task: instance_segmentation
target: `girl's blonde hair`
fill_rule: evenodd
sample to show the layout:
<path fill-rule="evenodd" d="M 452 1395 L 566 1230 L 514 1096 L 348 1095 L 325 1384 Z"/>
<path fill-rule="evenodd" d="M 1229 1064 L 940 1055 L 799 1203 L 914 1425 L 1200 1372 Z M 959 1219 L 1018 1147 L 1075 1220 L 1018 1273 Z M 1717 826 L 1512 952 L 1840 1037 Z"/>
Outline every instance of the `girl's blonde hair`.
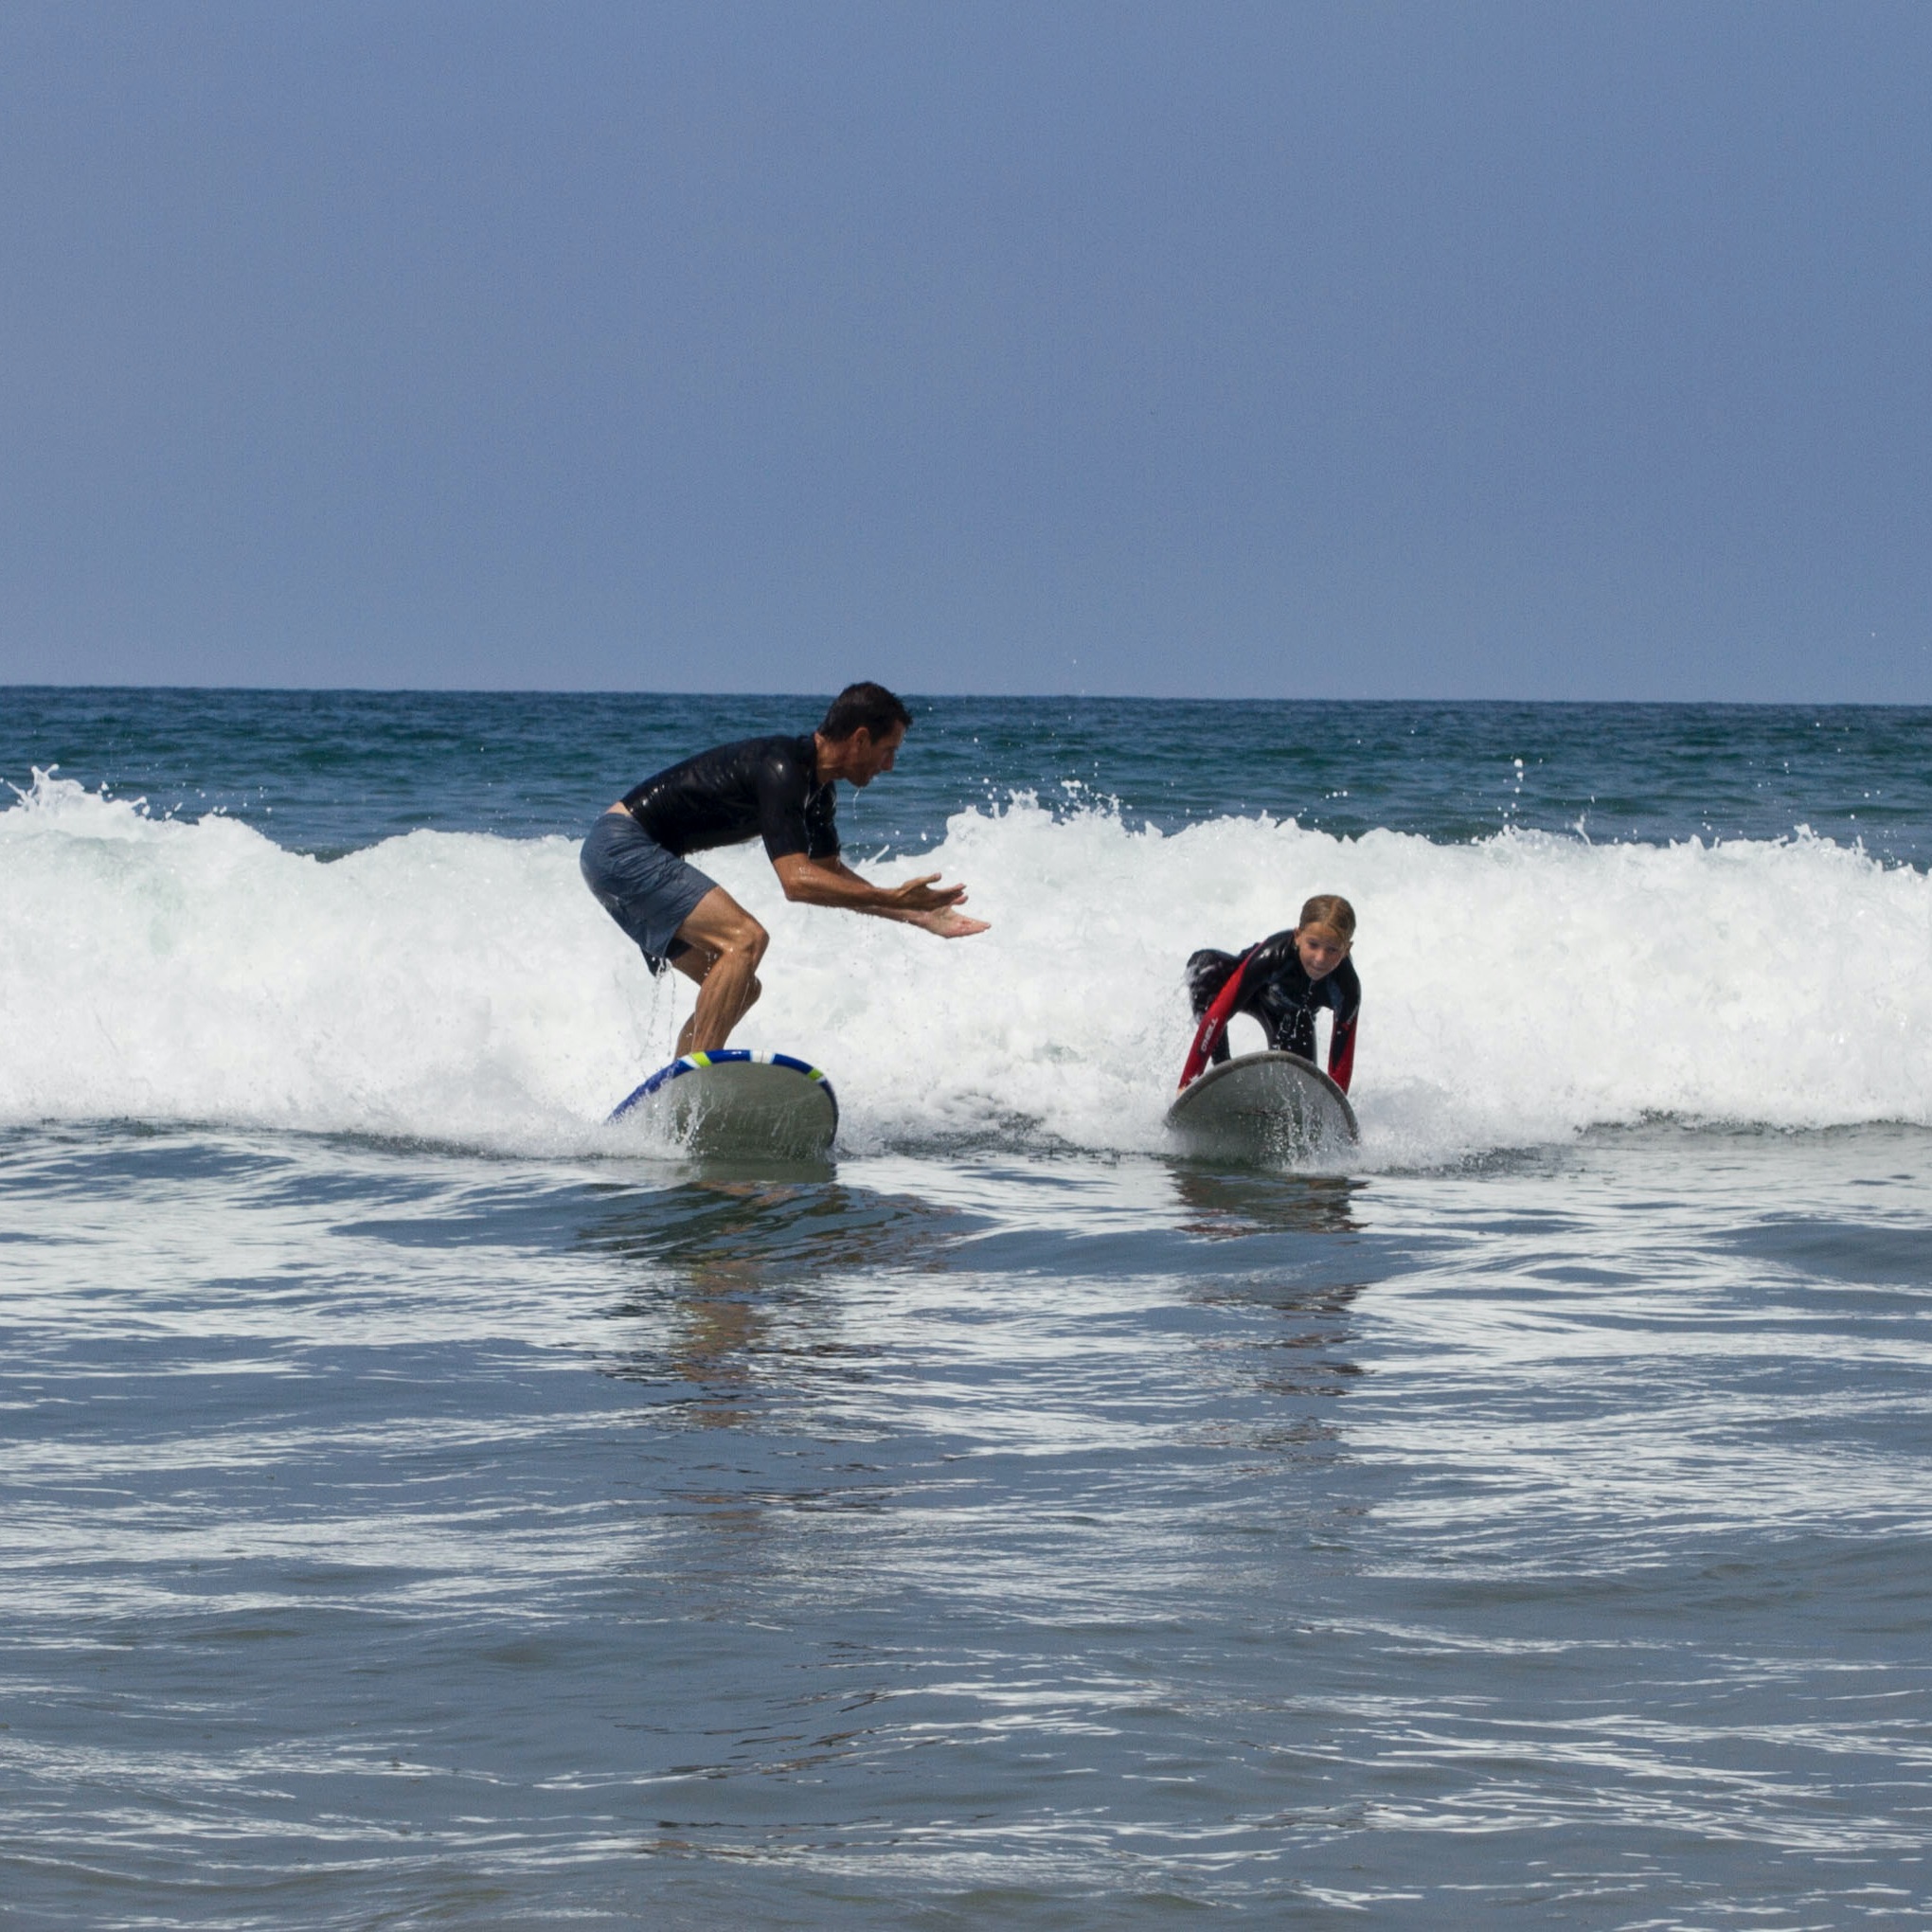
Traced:
<path fill-rule="evenodd" d="M 1346 943 L 1351 942 L 1356 923 L 1355 914 L 1350 903 L 1339 895 L 1324 894 L 1310 898 L 1301 908 L 1297 930 L 1315 926 L 1331 931 Z"/>

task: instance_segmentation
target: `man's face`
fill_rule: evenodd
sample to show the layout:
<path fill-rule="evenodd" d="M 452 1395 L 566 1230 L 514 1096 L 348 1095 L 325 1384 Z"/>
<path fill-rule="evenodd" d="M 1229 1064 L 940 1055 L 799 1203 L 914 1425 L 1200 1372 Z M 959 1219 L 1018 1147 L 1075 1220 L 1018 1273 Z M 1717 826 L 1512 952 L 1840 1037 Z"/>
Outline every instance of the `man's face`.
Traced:
<path fill-rule="evenodd" d="M 856 787 L 863 788 L 875 777 L 893 769 L 897 752 L 905 738 L 905 726 L 896 724 L 883 737 L 874 741 L 868 727 L 860 727 L 849 741 L 845 755 L 847 779 Z"/>
<path fill-rule="evenodd" d="M 1320 980 L 1333 971 L 1348 955 L 1350 944 L 1326 928 L 1311 926 L 1297 930 L 1295 939 L 1300 963 L 1311 981 Z"/>

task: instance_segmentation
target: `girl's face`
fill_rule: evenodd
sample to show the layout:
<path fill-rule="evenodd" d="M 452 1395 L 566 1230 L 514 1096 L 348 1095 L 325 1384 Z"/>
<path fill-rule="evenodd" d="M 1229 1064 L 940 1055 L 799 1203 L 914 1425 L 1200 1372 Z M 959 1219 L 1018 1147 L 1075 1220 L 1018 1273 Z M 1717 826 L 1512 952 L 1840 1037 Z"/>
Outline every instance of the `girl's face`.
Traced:
<path fill-rule="evenodd" d="M 1319 980 L 1334 970 L 1349 954 L 1350 944 L 1324 927 L 1309 926 L 1296 931 L 1295 941 L 1301 965 L 1311 981 Z"/>

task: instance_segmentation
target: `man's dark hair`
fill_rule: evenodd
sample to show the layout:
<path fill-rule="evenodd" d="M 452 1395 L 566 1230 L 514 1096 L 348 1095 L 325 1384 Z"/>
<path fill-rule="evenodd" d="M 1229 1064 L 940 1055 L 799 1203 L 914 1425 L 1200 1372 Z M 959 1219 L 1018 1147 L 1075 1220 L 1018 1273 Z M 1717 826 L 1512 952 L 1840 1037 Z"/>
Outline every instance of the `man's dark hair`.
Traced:
<path fill-rule="evenodd" d="M 850 684 L 833 699 L 818 730 L 831 742 L 841 742 L 864 727 L 875 741 L 888 735 L 895 726 L 910 726 L 912 716 L 899 698 L 879 684 L 868 681 Z"/>

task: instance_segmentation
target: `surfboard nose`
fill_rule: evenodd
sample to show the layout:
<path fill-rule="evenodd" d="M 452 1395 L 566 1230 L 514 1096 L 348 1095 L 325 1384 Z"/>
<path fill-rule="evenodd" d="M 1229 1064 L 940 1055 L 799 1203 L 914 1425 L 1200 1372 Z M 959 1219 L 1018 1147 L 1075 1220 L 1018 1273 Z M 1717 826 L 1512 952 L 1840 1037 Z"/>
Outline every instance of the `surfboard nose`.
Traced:
<path fill-rule="evenodd" d="M 1167 1114 L 1167 1125 L 1178 1143 L 1190 1154 L 1246 1162 L 1290 1159 L 1359 1139 L 1359 1126 L 1351 1105 L 1338 1085 L 1310 1061 L 1283 1051 L 1263 1051 L 1230 1059 L 1202 1075 L 1176 1097 Z"/>
<path fill-rule="evenodd" d="M 611 1113 L 609 1124 L 635 1118 L 679 1154 L 751 1157 L 818 1158 L 829 1153 L 837 1132 L 838 1109 L 834 1091 L 825 1072 L 797 1056 L 729 1048 L 684 1056 L 651 1075 Z"/>

